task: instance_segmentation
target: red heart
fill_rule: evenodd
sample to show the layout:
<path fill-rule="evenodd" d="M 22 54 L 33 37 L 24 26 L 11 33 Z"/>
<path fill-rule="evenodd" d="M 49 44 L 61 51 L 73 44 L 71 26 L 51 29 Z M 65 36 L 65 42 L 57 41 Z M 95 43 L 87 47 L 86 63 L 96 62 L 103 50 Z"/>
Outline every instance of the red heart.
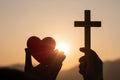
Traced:
<path fill-rule="evenodd" d="M 35 36 L 33 36 L 29 38 L 27 42 L 27 46 L 29 50 L 31 55 L 39 62 L 41 62 L 45 60 L 53 51 L 55 48 L 56 43 L 54 39 L 50 37 L 47 37 L 42 40 L 41 40 L 37 37 Z"/>

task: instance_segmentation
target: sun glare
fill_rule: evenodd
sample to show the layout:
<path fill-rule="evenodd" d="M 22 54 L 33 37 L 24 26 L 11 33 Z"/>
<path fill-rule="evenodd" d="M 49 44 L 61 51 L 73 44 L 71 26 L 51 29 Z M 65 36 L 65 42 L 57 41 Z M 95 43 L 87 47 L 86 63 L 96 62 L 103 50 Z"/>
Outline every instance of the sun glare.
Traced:
<path fill-rule="evenodd" d="M 66 55 L 68 53 L 69 49 L 69 47 L 66 43 L 62 42 L 63 43 L 59 43 L 56 47 L 56 49 L 58 49 L 59 51 L 63 51 Z"/>

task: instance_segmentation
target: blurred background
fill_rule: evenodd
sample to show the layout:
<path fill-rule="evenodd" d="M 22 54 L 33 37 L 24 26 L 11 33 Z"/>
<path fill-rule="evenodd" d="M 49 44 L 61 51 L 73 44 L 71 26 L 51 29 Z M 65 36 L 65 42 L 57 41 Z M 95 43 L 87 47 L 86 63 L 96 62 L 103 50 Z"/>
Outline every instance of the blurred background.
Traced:
<path fill-rule="evenodd" d="M 92 49 L 95 50 L 100 57 L 104 62 L 104 78 L 107 80 L 120 80 L 120 76 L 118 76 L 118 73 L 120 73 L 119 67 L 120 67 L 120 35 L 120 23 L 119 25 L 120 19 L 120 15 L 119 17 L 120 11 L 120 1 L 118 0 L 87 0 L 89 1 L 83 0 L 0 0 L 0 65 L 1 67 L 6 66 L 23 70 L 25 59 L 25 51 L 27 39 L 31 36 L 38 36 L 41 40 L 45 37 L 49 36 L 53 37 L 56 41 L 57 45 L 63 42 L 69 46 L 69 51 L 66 52 L 66 58 L 63 64 L 63 66 L 59 75 L 58 76 L 58 80 L 82 80 L 81 76 L 78 72 L 79 58 L 84 55 L 84 54 L 79 51 L 79 47 L 84 47 L 84 28 L 82 27 L 75 28 L 74 25 L 74 21 L 83 21 L 84 19 L 84 10 L 91 10 L 91 19 L 94 21 L 102 21 L 102 27 L 98 28 L 93 27 L 92 29 L 91 36 L 91 41 Z M 38 63 L 33 57 L 33 64 L 37 65 Z"/>

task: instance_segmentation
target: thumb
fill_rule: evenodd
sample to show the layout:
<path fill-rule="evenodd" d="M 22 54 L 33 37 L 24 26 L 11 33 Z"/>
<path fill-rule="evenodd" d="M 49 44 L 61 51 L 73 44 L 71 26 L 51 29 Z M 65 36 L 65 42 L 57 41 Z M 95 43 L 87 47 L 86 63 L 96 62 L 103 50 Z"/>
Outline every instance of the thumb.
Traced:
<path fill-rule="evenodd" d="M 86 60 L 87 59 L 88 59 L 92 61 L 101 61 L 101 60 L 97 54 L 96 53 L 96 52 L 91 49 L 84 48 L 80 48 L 80 51 L 84 53 L 85 53 Z"/>
<path fill-rule="evenodd" d="M 88 49 L 83 47 L 79 49 L 81 50 L 80 51 L 84 53 L 86 55 L 84 56 L 94 57 L 98 57 L 96 53 L 96 52 L 91 49 Z"/>
<path fill-rule="evenodd" d="M 90 53 L 90 49 L 89 49 L 82 47 L 83 48 L 78 49 L 86 55 L 89 55 Z"/>

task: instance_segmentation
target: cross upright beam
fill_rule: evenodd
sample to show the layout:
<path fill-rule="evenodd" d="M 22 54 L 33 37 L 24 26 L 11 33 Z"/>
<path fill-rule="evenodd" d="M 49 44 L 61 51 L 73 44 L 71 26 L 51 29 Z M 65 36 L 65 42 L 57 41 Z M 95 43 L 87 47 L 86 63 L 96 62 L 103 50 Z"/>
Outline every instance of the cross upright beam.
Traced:
<path fill-rule="evenodd" d="M 94 27 L 101 27 L 101 21 L 91 21 L 91 17 L 90 10 L 85 10 L 85 21 L 75 21 L 74 24 L 75 27 L 83 27 L 84 25 L 85 29 L 85 48 L 90 49 L 91 49 L 91 26 Z"/>

